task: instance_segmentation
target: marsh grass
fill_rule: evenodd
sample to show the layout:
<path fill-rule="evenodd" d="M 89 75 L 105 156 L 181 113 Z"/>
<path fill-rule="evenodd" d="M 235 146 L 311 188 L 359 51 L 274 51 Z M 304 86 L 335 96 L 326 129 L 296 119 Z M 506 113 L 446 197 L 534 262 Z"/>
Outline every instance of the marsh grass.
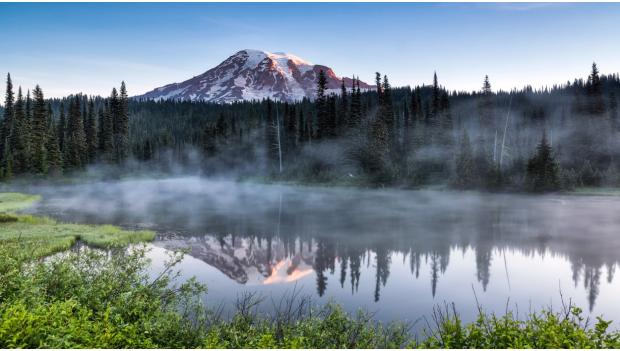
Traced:
<path fill-rule="evenodd" d="M 39 196 L 14 193 L 0 193 L 0 245 L 5 245 L 11 243 L 20 243 L 19 247 L 34 257 L 46 256 L 60 251 L 67 250 L 79 241 L 91 246 L 103 248 L 121 247 L 129 244 L 153 240 L 156 234 L 151 231 L 136 231 L 124 230 L 118 227 L 110 225 L 91 225 L 62 223 L 50 218 L 23 214 L 17 214 L 13 212 L 26 208 L 39 199 Z"/>
<path fill-rule="evenodd" d="M 0 193 L 0 213 L 5 213 L 12 212 L 24 209 L 30 206 L 34 202 L 39 200 L 40 196 L 36 195 L 32 195 L 19 193 Z"/>

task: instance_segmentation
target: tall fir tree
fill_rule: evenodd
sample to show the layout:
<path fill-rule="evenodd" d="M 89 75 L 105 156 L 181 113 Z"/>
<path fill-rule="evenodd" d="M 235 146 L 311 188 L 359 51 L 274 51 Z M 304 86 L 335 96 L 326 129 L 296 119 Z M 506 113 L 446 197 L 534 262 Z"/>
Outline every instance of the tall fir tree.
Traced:
<path fill-rule="evenodd" d="M 326 94 L 327 86 L 327 81 L 325 73 L 323 70 L 320 70 L 319 75 L 317 81 L 317 89 L 315 103 L 317 114 L 318 127 L 317 130 L 317 138 L 319 139 L 328 137 L 333 134 L 332 128 L 332 124 L 330 120 L 330 115 L 329 111 L 328 98 Z"/>
<path fill-rule="evenodd" d="M 332 137 L 337 136 L 337 118 L 338 118 L 337 114 L 336 97 L 334 94 L 329 94 L 331 95 L 327 98 L 328 110 L 328 119 L 329 125 L 328 132 L 327 136 Z"/>
<path fill-rule="evenodd" d="M 83 161 L 86 150 L 86 144 L 84 132 L 83 121 L 81 114 L 81 96 L 74 96 L 71 100 L 69 108 L 67 130 L 66 150 L 64 162 L 67 169 L 78 169 L 83 167 L 84 165 Z"/>
<path fill-rule="evenodd" d="M 32 164 L 32 171 L 36 174 L 45 174 L 47 171 L 46 139 L 48 130 L 47 121 L 47 110 L 43 92 L 37 84 L 33 92 L 32 118 L 31 123 L 32 127 L 31 134 Z"/>
<path fill-rule="evenodd" d="M 95 162 L 97 158 L 98 147 L 97 124 L 94 101 L 91 97 L 88 102 L 88 109 L 85 130 L 85 134 L 87 146 L 87 157 L 89 162 Z"/>
<path fill-rule="evenodd" d="M 264 129 L 265 137 L 265 146 L 267 155 L 268 165 L 268 169 L 272 172 L 275 168 L 279 161 L 278 144 L 278 121 L 276 120 L 276 116 L 277 112 L 274 112 L 274 103 L 269 99 L 267 99 L 267 115 L 265 119 Z M 277 109 L 277 103 L 275 103 L 275 109 Z"/>
<path fill-rule="evenodd" d="M 115 123 L 116 127 L 115 137 L 116 157 L 119 162 L 124 162 L 127 158 L 129 154 L 129 145 L 128 141 L 129 127 L 129 117 L 128 106 L 129 102 L 125 82 L 121 82 L 118 100 L 118 109 Z"/>
<path fill-rule="evenodd" d="M 57 132 L 57 127 L 54 123 L 54 120 L 51 105 L 48 104 L 47 112 L 48 110 L 47 119 L 47 131 L 45 149 L 46 147 L 46 171 L 48 174 L 57 175 L 61 174 L 63 170 L 63 163 L 62 154 L 60 149 L 58 140 L 56 132 Z"/>
<path fill-rule="evenodd" d="M 536 192 L 545 192 L 556 191 L 560 189 L 559 172 L 559 167 L 554 157 L 552 148 L 547 140 L 546 133 L 543 133 L 541 141 L 538 145 L 534 156 L 528 161 L 527 170 L 527 182 L 531 191 Z"/>
<path fill-rule="evenodd" d="M 602 89 L 602 84 L 598 69 L 596 63 L 593 62 L 591 72 L 588 78 L 588 81 L 586 85 L 588 97 L 588 108 L 589 112 L 593 115 L 601 115 L 605 110 L 605 106 Z"/>
<path fill-rule="evenodd" d="M 352 84 L 351 99 L 350 106 L 350 110 L 348 122 L 348 127 L 351 128 L 355 127 L 359 125 L 361 121 L 361 92 L 359 86 L 359 80 L 353 77 Z"/>
<path fill-rule="evenodd" d="M 306 136 L 305 134 L 306 130 L 306 125 L 304 119 L 303 111 L 300 107 L 299 112 L 299 114 L 297 126 L 298 132 L 298 139 L 297 144 L 301 144 L 307 141 Z"/>
<path fill-rule="evenodd" d="M 9 73 L 7 75 L 4 108 L 3 118 L 0 127 L 0 160 L 2 172 L 6 176 L 12 174 L 12 160 L 13 156 L 12 154 L 11 145 L 14 144 L 14 119 L 15 115 L 14 104 L 15 102 L 12 81 Z"/>
<path fill-rule="evenodd" d="M 99 150 L 101 157 L 104 161 L 109 163 L 113 161 L 114 142 L 114 138 L 112 110 L 111 102 L 108 101 L 105 108 L 102 107 L 99 111 L 99 131 L 98 135 L 99 139 Z"/>
<path fill-rule="evenodd" d="M 341 86 L 341 92 L 339 109 L 338 114 L 338 121 L 339 133 L 342 133 L 344 129 L 348 124 L 349 117 L 348 115 L 349 105 L 347 89 L 345 85 L 345 81 L 342 77 Z"/>
<path fill-rule="evenodd" d="M 59 147 L 64 156 L 65 150 L 66 131 L 67 125 L 64 103 L 62 101 L 59 108 L 59 117 L 57 122 L 56 131 L 56 135 L 58 139 Z"/>
<path fill-rule="evenodd" d="M 434 72 L 432 89 L 431 104 L 431 117 L 436 123 L 436 118 L 437 118 L 440 111 L 440 101 L 441 97 L 440 95 L 441 93 L 436 72 Z"/>
<path fill-rule="evenodd" d="M 119 162 L 119 140 L 120 130 L 119 115 L 120 113 L 119 106 L 120 108 L 118 92 L 116 88 L 113 88 L 109 98 L 109 111 L 112 118 L 112 132 L 113 148 L 111 157 L 113 162 Z"/>
<path fill-rule="evenodd" d="M 26 113 L 25 101 L 20 87 L 18 90 L 17 100 L 15 106 L 15 140 L 13 162 L 13 170 L 15 174 L 20 174 L 28 172 L 30 169 L 29 165 L 30 159 L 30 121 Z"/>
<path fill-rule="evenodd" d="M 298 137 L 297 132 L 297 127 L 296 112 L 294 106 L 287 106 L 286 112 L 285 127 L 285 151 L 288 159 L 290 158 L 296 148 L 297 141 Z"/>

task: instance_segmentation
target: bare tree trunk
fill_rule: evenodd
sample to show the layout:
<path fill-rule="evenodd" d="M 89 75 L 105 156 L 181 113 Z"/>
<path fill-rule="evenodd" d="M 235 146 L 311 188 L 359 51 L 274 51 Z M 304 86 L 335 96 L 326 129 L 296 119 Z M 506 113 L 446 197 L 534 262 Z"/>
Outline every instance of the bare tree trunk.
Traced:
<path fill-rule="evenodd" d="M 495 131 L 494 143 L 493 154 L 493 162 L 496 163 L 497 159 L 497 155 L 496 157 L 497 151 L 497 128 Z"/>
<path fill-rule="evenodd" d="M 510 114 L 511 110 L 512 96 L 511 96 L 509 104 L 509 107 L 507 115 L 506 120 L 504 131 L 502 139 L 502 144 L 500 154 L 499 168 L 501 170 L 505 148 L 505 143 L 508 125 L 509 123 Z"/>

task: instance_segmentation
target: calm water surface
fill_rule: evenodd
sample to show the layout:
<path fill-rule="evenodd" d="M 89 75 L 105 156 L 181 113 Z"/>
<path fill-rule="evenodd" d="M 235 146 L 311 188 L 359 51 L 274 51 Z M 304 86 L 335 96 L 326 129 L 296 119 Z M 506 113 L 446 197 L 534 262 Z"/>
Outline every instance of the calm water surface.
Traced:
<path fill-rule="evenodd" d="M 30 211 L 80 223 L 111 223 L 134 228 L 149 228 L 159 233 L 152 247 L 153 269 L 161 268 L 167 249 L 189 248 L 190 252 L 180 267 L 185 276 L 195 276 L 208 286 L 207 302 L 214 306 L 230 306 L 242 292 L 257 292 L 269 300 L 262 308 L 269 310 L 271 302 L 296 289 L 304 295 L 311 295 L 316 303 L 335 301 L 352 311 L 362 308 L 376 313 L 376 317 L 384 321 L 399 320 L 414 321 L 431 313 L 434 306 L 453 301 L 466 320 L 472 320 L 476 311 L 476 298 L 486 310 L 503 313 L 507 305 L 521 314 L 546 306 L 561 307 L 561 294 L 594 315 L 615 319 L 614 327 L 620 327 L 620 281 L 614 275 L 620 261 L 620 197 L 552 195 L 548 196 L 508 195 L 430 191 L 368 190 L 260 185 L 186 177 L 160 180 L 142 180 L 75 185 L 50 188 L 34 187 L 28 190 L 42 194 L 45 199 Z"/>

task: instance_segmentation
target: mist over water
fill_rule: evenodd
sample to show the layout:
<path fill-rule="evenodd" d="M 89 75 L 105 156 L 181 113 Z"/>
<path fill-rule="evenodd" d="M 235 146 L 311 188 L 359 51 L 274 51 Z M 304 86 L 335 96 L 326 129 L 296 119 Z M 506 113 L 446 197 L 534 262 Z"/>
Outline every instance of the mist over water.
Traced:
<path fill-rule="evenodd" d="M 42 194 L 43 200 L 28 211 L 78 223 L 111 223 L 133 228 L 147 228 L 158 232 L 151 254 L 154 268 L 162 265 L 166 249 L 189 248 L 189 254 L 180 267 L 186 277 L 194 275 L 208 286 L 207 302 L 212 305 L 230 305 L 241 292 L 258 292 L 271 300 L 297 289 L 304 295 L 311 295 L 316 303 L 336 301 L 352 312 L 360 308 L 376 312 L 377 319 L 414 321 L 430 314 L 434 305 L 453 302 L 466 320 L 472 320 L 476 311 L 476 297 L 485 310 L 503 313 L 507 305 L 523 314 L 547 306 L 561 307 L 560 293 L 593 314 L 620 321 L 620 283 L 614 273 L 620 261 L 620 198 L 610 196 L 530 195 L 482 194 L 472 192 L 373 190 L 267 185 L 192 177 L 134 180 L 58 186 L 32 186 L 21 190 Z M 269 310 L 270 301 L 263 308 Z"/>

